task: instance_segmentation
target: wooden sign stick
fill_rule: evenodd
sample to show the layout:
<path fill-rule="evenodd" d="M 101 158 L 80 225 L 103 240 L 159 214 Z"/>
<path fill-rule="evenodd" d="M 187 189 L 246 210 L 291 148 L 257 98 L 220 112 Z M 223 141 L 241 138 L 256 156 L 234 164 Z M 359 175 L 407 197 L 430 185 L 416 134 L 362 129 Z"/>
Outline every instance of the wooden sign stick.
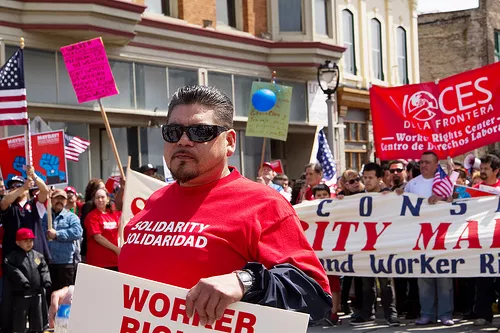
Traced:
<path fill-rule="evenodd" d="M 122 179 L 125 179 L 125 175 L 121 161 L 119 155 L 114 138 L 112 133 L 106 113 L 102 104 L 102 103 L 101 99 L 98 99 L 98 103 L 101 111 L 101 113 L 109 140 L 117 162 L 120 173 Z"/>

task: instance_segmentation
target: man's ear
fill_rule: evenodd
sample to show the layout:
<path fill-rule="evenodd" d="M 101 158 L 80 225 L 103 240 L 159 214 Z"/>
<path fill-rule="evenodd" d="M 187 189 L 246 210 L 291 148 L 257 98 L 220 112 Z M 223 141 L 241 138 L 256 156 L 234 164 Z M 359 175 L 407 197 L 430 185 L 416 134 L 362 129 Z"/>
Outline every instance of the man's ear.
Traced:
<path fill-rule="evenodd" d="M 226 132 L 226 156 L 229 157 L 233 155 L 236 149 L 236 133 L 234 129 L 231 129 Z"/>

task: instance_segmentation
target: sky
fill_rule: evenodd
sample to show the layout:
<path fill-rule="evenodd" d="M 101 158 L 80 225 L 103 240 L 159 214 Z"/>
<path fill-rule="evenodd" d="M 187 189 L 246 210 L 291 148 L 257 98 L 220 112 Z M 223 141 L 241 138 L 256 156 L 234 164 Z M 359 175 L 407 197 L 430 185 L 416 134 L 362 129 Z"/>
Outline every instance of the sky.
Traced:
<path fill-rule="evenodd" d="M 451 11 L 468 9 L 473 8 L 477 8 L 479 0 L 418 0 L 418 11 L 423 13 L 445 11 Z"/>

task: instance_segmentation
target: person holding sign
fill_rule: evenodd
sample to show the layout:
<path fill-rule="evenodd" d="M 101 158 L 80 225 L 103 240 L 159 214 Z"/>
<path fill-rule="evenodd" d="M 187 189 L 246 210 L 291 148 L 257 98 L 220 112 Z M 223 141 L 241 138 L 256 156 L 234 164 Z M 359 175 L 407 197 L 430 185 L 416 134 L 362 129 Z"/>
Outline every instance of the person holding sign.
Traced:
<path fill-rule="evenodd" d="M 231 303 L 241 301 L 309 313 L 311 322 L 320 322 L 328 318 L 332 304 L 327 276 L 305 236 L 296 213 L 290 204 L 275 190 L 244 178 L 235 168 L 228 167 L 228 158 L 235 152 L 237 134 L 233 128 L 234 107 L 229 98 L 216 88 L 204 86 L 181 87 L 173 96 L 168 109 L 167 124 L 162 127 L 165 160 L 176 182 L 156 191 L 148 200 L 143 211 L 137 214 L 125 227 L 124 236 L 125 241 L 119 256 L 119 272 L 189 289 L 186 299 L 186 312 L 189 318 L 198 313 L 202 325 L 215 323 Z M 65 294 L 63 290 L 53 294 L 52 314 Z"/>

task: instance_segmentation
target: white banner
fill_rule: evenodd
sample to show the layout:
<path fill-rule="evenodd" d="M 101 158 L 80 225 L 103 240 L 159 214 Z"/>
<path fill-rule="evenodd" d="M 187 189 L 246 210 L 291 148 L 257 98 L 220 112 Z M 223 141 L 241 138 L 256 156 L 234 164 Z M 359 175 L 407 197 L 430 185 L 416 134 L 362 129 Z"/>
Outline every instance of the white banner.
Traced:
<path fill-rule="evenodd" d="M 226 332 L 244 333 L 249 332 L 260 333 L 277 332 L 306 333 L 310 315 L 240 302 L 229 306 L 224 313 L 223 317 L 211 326 L 200 326 L 198 315 L 188 319 L 185 309 L 187 290 L 91 266 L 79 264 L 69 323 L 69 333 L 110 333 L 114 332 L 127 333 L 183 333 Z"/>
<path fill-rule="evenodd" d="M 143 209 L 147 200 L 148 200 L 152 193 L 164 186 L 166 186 L 166 183 L 157 179 L 132 170 L 128 167 L 126 177 L 127 179 L 124 192 L 120 231 L 120 240 L 123 241 L 123 232 L 124 228 L 134 215 L 135 215 Z"/>
<path fill-rule="evenodd" d="M 492 196 L 474 199 L 463 199 L 450 203 L 439 203 L 435 205 L 428 205 L 427 200 L 412 194 L 398 196 L 393 193 L 385 195 L 378 194 L 362 194 L 346 197 L 342 200 L 332 199 L 311 201 L 295 206 L 309 240 L 328 274 L 357 276 L 452 277 L 498 276 L 500 272 L 500 197 Z"/>

